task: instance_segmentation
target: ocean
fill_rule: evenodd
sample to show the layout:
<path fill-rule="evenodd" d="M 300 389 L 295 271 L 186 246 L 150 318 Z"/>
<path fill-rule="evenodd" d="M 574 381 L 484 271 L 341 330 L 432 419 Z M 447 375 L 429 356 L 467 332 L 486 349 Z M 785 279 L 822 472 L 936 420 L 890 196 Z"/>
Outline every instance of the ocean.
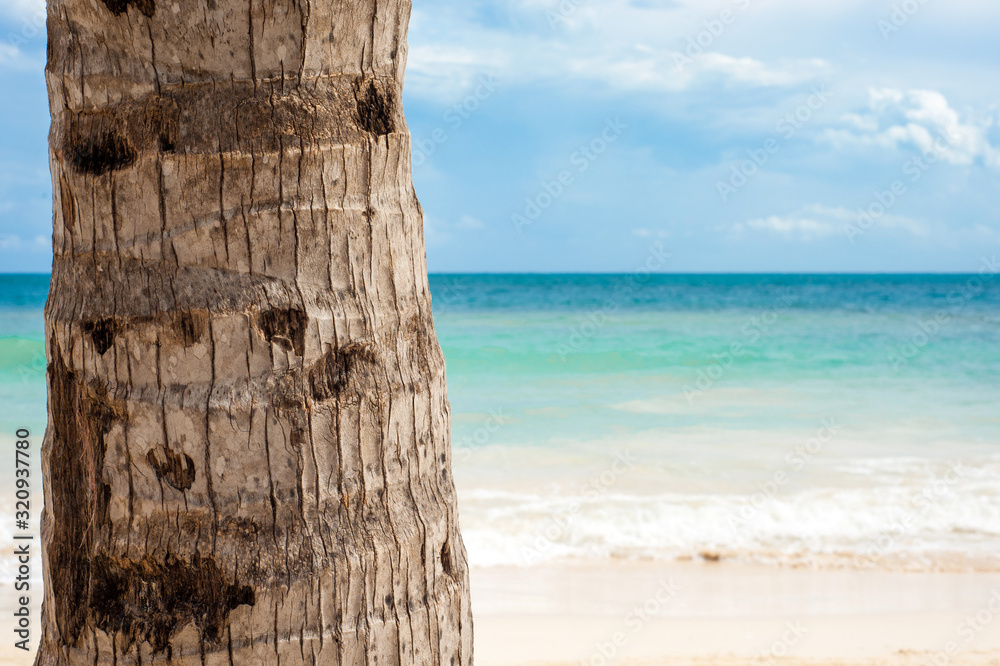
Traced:
<path fill-rule="evenodd" d="M 729 560 L 786 566 L 1000 570 L 1000 276 L 988 265 L 976 275 L 431 275 L 436 328 L 446 356 L 453 423 L 454 465 L 464 537 L 472 566 L 524 566 L 562 560 Z M 0 439 L 6 448 L 17 428 L 28 427 L 39 444 L 45 421 L 44 354 L 42 316 L 48 276 L 0 276 Z"/>

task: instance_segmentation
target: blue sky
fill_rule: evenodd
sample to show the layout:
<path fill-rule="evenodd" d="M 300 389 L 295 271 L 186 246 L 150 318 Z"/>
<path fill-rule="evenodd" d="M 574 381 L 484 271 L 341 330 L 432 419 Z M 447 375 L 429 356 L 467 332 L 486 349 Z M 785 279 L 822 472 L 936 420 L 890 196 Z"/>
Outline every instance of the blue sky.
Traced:
<path fill-rule="evenodd" d="M 430 271 L 631 271 L 646 263 L 654 247 L 671 254 L 662 269 L 680 272 L 976 271 L 983 257 L 1000 252 L 1000 51 L 995 44 L 1000 2 L 983 0 L 416 0 L 411 24 L 405 107 L 414 141 L 414 179 L 425 210 Z M 48 119 L 43 78 L 44 36 L 36 27 L 38 0 L 4 0 L 0 13 L 0 113 L 0 270 L 47 270 L 51 204 L 45 143 Z"/>

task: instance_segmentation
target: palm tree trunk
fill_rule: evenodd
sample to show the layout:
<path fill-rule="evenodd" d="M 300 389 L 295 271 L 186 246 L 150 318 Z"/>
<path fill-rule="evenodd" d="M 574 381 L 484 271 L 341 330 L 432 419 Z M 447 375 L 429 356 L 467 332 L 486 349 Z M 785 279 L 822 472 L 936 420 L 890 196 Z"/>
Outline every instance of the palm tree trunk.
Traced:
<path fill-rule="evenodd" d="M 400 103 L 410 2 L 403 0 L 50 0 L 47 78 L 52 116 L 50 153 L 54 190 L 54 263 L 46 319 L 50 420 L 43 449 L 45 602 L 38 664 L 472 664 L 472 631 L 465 550 L 458 532 L 443 359 L 432 324 L 420 209 L 412 186 L 408 134 Z"/>

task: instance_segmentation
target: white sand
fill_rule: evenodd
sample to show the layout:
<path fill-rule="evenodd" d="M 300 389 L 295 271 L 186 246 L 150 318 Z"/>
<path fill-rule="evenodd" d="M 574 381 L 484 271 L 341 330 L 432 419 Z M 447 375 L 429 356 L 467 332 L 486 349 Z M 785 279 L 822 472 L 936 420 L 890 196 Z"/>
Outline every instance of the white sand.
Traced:
<path fill-rule="evenodd" d="M 574 565 L 561 567 L 480 569 L 473 572 L 473 595 L 476 626 L 476 663 L 482 666 L 541 664 L 785 664 L 1000 664 L 1000 573 L 909 573 L 799 570 L 702 563 L 685 564 L 613 564 L 603 567 Z"/>

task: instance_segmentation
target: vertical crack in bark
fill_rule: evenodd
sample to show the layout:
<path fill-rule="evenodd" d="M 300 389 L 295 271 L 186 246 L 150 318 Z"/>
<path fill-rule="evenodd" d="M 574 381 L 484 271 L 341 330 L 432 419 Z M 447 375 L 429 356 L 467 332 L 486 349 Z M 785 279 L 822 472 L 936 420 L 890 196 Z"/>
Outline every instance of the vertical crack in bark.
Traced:
<path fill-rule="evenodd" d="M 53 341 L 50 346 L 49 376 L 53 437 L 49 462 L 54 532 L 48 550 L 52 564 L 49 569 L 56 603 L 55 614 L 63 644 L 74 645 L 85 625 L 91 572 L 90 559 L 103 535 L 107 521 L 111 488 L 102 480 L 107 435 L 115 423 L 124 417 L 122 407 L 113 404 L 102 387 L 85 386 L 66 365 L 59 347 Z"/>
<path fill-rule="evenodd" d="M 256 67 L 255 44 L 253 21 L 253 14 L 254 0 L 248 0 L 248 37 L 249 63 L 251 76 L 255 92 L 257 88 L 257 74 Z"/>
<path fill-rule="evenodd" d="M 205 414 L 205 450 L 203 467 L 206 484 L 206 489 L 212 513 L 212 553 L 215 554 L 219 530 L 219 514 L 214 491 L 212 474 L 211 457 L 211 401 L 215 386 L 216 372 L 215 364 L 216 360 L 216 353 L 214 333 L 211 319 L 209 319 L 208 327 L 209 341 L 209 359 L 211 376 L 206 397 Z"/>

